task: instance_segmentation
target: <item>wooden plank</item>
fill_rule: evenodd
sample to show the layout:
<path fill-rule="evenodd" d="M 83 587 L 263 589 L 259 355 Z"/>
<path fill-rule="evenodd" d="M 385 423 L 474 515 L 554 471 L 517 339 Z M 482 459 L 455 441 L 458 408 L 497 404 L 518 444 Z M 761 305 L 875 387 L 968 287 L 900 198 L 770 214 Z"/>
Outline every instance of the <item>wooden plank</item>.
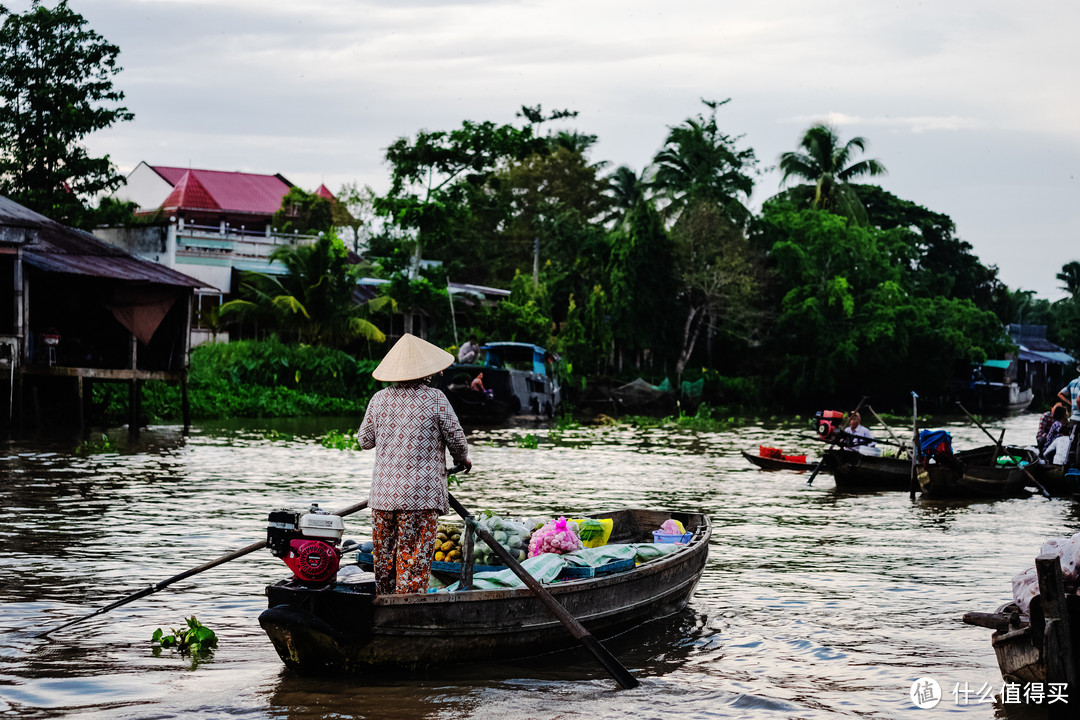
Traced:
<path fill-rule="evenodd" d="M 67 377 L 80 377 L 101 380 L 107 380 L 128 381 L 133 379 L 144 380 L 159 380 L 173 382 L 180 382 L 184 377 L 184 372 L 121 369 L 113 368 L 94 368 L 55 366 L 51 367 L 41 366 L 21 366 L 17 371 L 24 375 Z"/>
<path fill-rule="evenodd" d="M 1076 668 L 1070 624 L 1059 557 L 1048 554 L 1036 557 L 1036 568 L 1039 581 L 1042 613 L 1045 619 L 1044 634 L 1044 656 L 1047 668 L 1047 682 L 1052 684 L 1067 683 L 1069 698 L 1073 698 L 1073 691 L 1077 686 Z M 1051 718 L 1071 717 L 1075 710 L 1066 703 L 1057 703 L 1049 707 Z M 1066 710 L 1065 715 L 1058 709 L 1059 705 Z"/>

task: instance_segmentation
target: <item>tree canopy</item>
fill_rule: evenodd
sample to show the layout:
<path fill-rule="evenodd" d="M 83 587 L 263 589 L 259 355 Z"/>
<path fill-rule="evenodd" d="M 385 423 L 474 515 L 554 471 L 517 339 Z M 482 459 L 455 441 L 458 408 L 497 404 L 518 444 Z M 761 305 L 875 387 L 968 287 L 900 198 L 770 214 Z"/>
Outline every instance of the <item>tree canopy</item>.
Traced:
<path fill-rule="evenodd" d="M 116 64 L 120 49 L 89 28 L 85 19 L 70 9 L 67 0 L 60 0 L 52 10 L 35 0 L 30 9 L 20 15 L 0 6 L 0 16 L 5 20 L 0 28 L 0 193 L 53 219 L 75 225 L 94 224 L 85 202 L 97 194 L 116 189 L 123 180 L 108 156 L 92 157 L 81 142 L 92 133 L 133 118 L 133 113 L 121 105 L 125 94 L 113 86 L 113 79 L 122 69 Z"/>

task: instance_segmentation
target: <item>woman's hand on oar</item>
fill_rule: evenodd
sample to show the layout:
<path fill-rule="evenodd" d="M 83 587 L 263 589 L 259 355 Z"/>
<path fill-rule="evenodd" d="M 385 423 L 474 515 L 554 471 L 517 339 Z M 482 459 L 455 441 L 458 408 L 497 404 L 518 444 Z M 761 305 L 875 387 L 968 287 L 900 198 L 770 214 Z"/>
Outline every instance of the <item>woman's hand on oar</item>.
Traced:
<path fill-rule="evenodd" d="M 592 653 L 600 663 L 614 678 L 623 689 L 632 689 L 640 684 L 619 661 L 534 578 L 522 567 L 516 558 L 512 555 L 486 530 L 473 517 L 453 496 L 449 495 L 450 505 L 503 562 L 509 568 L 534 592 L 550 611 L 568 630 L 577 639 Z"/>
<path fill-rule="evenodd" d="M 80 617 L 56 627 L 39 633 L 37 637 L 43 637 L 119 607 L 151 594 L 155 593 L 176 582 L 266 547 L 267 543 L 265 540 L 247 546 L 237 551 L 233 552 L 142 589 L 91 613 Z M 368 499 L 343 509 L 332 514 L 344 517 L 359 511 L 367 507 Z"/>

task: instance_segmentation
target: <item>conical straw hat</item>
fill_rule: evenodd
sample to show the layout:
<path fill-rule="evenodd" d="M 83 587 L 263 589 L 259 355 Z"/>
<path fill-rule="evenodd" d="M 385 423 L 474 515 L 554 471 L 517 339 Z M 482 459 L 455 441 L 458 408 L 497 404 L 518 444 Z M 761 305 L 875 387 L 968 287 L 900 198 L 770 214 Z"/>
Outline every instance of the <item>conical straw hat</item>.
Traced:
<path fill-rule="evenodd" d="M 451 354 L 426 341 L 406 332 L 395 344 L 372 373 L 376 380 L 387 382 L 401 382 L 420 379 L 444 370 L 452 364 L 454 359 Z"/>

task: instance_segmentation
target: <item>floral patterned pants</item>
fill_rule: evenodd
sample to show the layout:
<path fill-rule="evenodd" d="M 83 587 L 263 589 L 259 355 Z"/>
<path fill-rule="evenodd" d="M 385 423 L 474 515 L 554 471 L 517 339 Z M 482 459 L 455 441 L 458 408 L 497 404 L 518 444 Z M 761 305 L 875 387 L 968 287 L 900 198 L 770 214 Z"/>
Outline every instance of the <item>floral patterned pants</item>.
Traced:
<path fill-rule="evenodd" d="M 440 514 L 437 510 L 394 511 L 382 510 L 373 510 L 373 537 L 376 590 L 378 595 L 414 593 L 426 592 L 434 552 L 433 548 Z"/>

